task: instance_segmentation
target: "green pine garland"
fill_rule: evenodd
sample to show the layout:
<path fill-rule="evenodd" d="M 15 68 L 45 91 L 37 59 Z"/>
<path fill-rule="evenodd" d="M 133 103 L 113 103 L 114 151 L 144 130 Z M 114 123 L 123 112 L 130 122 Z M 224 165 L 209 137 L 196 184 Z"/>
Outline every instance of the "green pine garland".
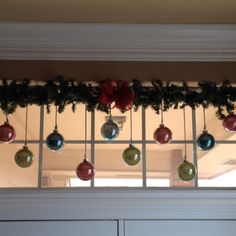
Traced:
<path fill-rule="evenodd" d="M 74 112 L 76 108 L 76 105 L 81 103 L 86 104 L 88 111 L 92 111 L 96 109 L 106 112 L 108 112 L 108 108 L 101 105 L 98 100 L 100 92 L 99 84 L 95 86 L 72 80 L 66 80 L 62 77 L 57 77 L 56 80 L 48 81 L 43 85 L 30 85 L 30 80 L 17 81 L 15 80 L 2 80 L 2 84 L 0 87 L 0 108 L 7 114 L 14 113 L 17 107 L 25 107 L 32 104 L 39 105 L 46 105 L 48 113 L 50 110 L 50 106 L 54 105 L 58 106 L 58 111 L 62 113 L 67 105 L 71 105 Z M 141 82 L 135 79 L 131 84 L 135 93 L 134 104 L 135 111 L 141 106 L 146 107 L 151 106 L 158 114 L 163 102 L 163 109 L 166 111 L 171 108 L 177 109 L 185 106 L 189 106 L 194 109 L 197 107 L 202 106 L 206 107 L 213 106 L 217 109 L 216 117 L 223 119 L 227 113 L 230 113 L 234 111 L 234 104 L 236 100 L 236 87 L 233 87 L 229 81 L 223 81 L 222 83 L 206 82 L 201 82 L 197 85 L 200 87 L 194 89 L 189 87 L 185 81 L 182 85 L 178 85 L 171 83 L 165 83 L 159 80 L 153 81 L 151 86 L 143 86 Z"/>

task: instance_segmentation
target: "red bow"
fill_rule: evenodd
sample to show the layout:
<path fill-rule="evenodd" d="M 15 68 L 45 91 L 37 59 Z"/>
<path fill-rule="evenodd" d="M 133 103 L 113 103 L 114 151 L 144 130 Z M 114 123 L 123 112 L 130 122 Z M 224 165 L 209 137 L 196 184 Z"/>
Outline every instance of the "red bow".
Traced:
<path fill-rule="evenodd" d="M 107 80 L 100 82 L 99 86 L 100 88 L 99 103 L 103 105 L 107 106 L 112 109 L 112 103 L 114 102 L 114 106 L 113 107 L 115 107 L 123 111 L 125 111 L 129 110 L 133 107 L 134 93 L 133 89 L 132 89 L 126 81 L 118 81 Z"/>

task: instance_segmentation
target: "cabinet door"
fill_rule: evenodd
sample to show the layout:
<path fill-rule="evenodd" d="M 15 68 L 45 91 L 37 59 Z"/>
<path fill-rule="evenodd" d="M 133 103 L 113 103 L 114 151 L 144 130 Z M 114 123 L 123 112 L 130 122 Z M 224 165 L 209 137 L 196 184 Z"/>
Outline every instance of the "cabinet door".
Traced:
<path fill-rule="evenodd" d="M 35 221 L 23 222 L 11 221 L 9 222 L 0 222 L 0 235 L 5 236 L 64 236 L 94 236 L 92 235 L 101 236 L 117 236 L 117 221 Z"/>
<path fill-rule="evenodd" d="M 162 220 L 158 221 L 158 220 L 136 221 L 125 221 L 125 236 L 191 236 L 236 236 L 236 221 L 212 220 L 195 220 L 197 221 L 191 220 L 181 220 L 175 221 L 177 220 Z"/>

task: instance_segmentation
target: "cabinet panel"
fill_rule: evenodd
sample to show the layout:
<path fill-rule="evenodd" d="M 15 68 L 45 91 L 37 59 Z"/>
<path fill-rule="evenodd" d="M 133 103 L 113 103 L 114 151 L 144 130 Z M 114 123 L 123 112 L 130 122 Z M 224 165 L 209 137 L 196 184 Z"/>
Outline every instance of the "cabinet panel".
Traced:
<path fill-rule="evenodd" d="M 149 220 L 145 221 L 125 221 L 125 236 L 184 236 L 224 236 L 236 236 L 236 221 L 226 221 L 222 220 L 218 221 L 212 220 L 180 220 L 176 221 L 176 220 Z"/>
<path fill-rule="evenodd" d="M 94 235 L 99 236 L 117 236 L 117 221 L 45 221 L 15 222 L 9 221 L 11 222 L 0 222 L 0 227 L 1 235 L 8 236 L 55 236 L 90 236 Z"/>

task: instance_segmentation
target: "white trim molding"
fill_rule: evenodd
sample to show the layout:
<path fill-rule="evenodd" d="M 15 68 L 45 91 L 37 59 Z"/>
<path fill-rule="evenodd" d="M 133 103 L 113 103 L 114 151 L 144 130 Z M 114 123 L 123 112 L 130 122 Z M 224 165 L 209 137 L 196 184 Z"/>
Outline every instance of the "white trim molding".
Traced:
<path fill-rule="evenodd" d="M 29 190 L 25 189 L 13 190 L 0 190 L 0 221 L 11 220 L 72 220 L 107 219 L 155 219 L 200 220 L 236 220 L 236 190 L 182 190 L 144 189 L 98 189 L 41 189 Z"/>
<path fill-rule="evenodd" d="M 16 23 L 0 22 L 0 59 L 40 60 L 67 60 L 100 61 L 202 61 L 236 61 L 236 25 L 171 25 L 119 24 L 90 24 L 68 23 Z"/>

